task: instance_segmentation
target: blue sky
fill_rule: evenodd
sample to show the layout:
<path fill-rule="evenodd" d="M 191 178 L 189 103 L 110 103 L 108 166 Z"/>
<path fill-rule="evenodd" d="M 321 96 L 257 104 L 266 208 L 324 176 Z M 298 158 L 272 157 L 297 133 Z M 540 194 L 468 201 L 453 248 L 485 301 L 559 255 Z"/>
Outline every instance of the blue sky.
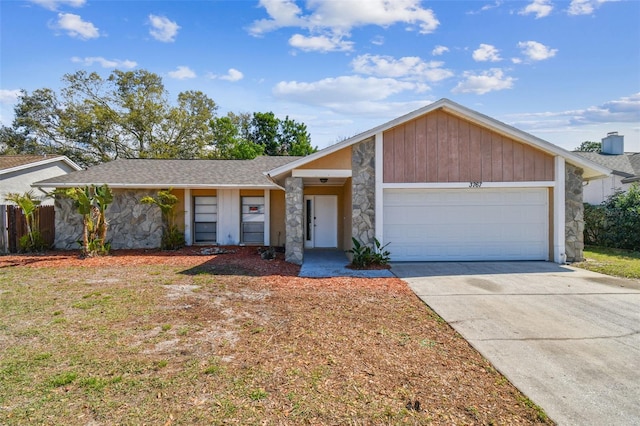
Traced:
<path fill-rule="evenodd" d="M 62 75 L 80 70 L 94 71 L 106 77 L 113 70 L 142 68 L 160 75 L 173 101 L 181 90 L 201 90 L 217 102 L 221 116 L 227 112 L 272 111 L 281 118 L 287 115 L 308 125 L 313 145 L 324 147 L 445 97 L 570 150 L 585 140 L 599 140 L 612 130 L 624 135 L 626 151 L 640 151 L 640 1 L 585 0 L 467 1 L 371 0 L 245 0 L 209 1 L 1 0 L 0 5 L 0 122 L 10 125 L 18 91 L 47 87 L 58 90 Z"/>

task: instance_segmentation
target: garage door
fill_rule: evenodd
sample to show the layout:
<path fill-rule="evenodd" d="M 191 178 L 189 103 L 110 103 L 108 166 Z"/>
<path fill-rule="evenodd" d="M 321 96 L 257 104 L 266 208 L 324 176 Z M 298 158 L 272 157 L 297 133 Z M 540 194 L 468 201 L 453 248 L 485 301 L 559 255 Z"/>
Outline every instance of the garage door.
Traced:
<path fill-rule="evenodd" d="M 391 242 L 389 247 L 393 261 L 470 261 L 493 260 L 548 260 L 549 242 L 549 213 L 547 188 L 517 188 L 501 189 L 484 188 L 480 189 L 428 190 L 384 189 L 384 243 Z"/>

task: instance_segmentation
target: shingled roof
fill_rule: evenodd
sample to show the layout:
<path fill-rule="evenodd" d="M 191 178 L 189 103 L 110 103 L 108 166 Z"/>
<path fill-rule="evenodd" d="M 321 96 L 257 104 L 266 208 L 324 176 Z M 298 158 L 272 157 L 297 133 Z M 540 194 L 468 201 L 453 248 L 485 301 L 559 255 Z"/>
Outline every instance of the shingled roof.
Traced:
<path fill-rule="evenodd" d="M 640 153 L 626 153 L 618 155 L 604 154 L 597 152 L 582 152 L 576 151 L 575 153 L 591 161 L 604 166 L 613 170 L 613 173 L 623 177 L 622 183 L 627 183 L 635 181 L 640 181 Z"/>
<path fill-rule="evenodd" d="M 38 165 L 58 161 L 64 161 L 73 168 L 78 169 L 81 168 L 72 162 L 66 157 L 62 155 L 2 155 L 0 158 L 0 173 L 6 173 Z"/>
<path fill-rule="evenodd" d="M 251 160 L 173 160 L 150 159 L 119 159 L 65 175 L 37 182 L 33 186 L 48 187 L 73 187 L 93 184 L 98 185 L 106 184 L 114 188 L 159 188 L 172 187 L 176 188 L 185 187 L 193 188 L 204 187 L 241 187 L 250 188 L 277 187 L 263 173 L 300 158 L 287 156 L 277 157 L 262 156 Z"/>

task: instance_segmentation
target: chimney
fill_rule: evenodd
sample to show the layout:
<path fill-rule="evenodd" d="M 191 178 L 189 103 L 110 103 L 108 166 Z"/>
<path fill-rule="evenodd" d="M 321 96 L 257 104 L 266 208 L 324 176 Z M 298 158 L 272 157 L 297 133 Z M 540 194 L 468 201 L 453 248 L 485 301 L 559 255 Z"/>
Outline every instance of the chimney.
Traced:
<path fill-rule="evenodd" d="M 624 154 L 624 135 L 618 135 L 618 132 L 609 132 L 606 137 L 602 139 L 601 153 L 609 155 L 620 155 Z"/>

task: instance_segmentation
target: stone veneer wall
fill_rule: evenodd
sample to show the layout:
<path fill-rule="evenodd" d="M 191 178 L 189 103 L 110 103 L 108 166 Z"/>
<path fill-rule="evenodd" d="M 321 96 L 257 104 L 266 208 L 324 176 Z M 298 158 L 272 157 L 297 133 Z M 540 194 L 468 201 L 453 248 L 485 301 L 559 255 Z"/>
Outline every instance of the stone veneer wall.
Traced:
<path fill-rule="evenodd" d="M 584 260 L 583 254 L 584 244 L 584 215 L 583 192 L 583 170 L 567 163 L 565 166 L 566 181 L 565 182 L 565 250 L 567 262 L 578 262 Z"/>
<path fill-rule="evenodd" d="M 304 241 L 303 215 L 304 201 L 303 189 L 304 189 L 302 177 L 290 177 L 285 179 L 285 209 L 285 231 L 286 235 L 285 254 L 285 260 L 288 262 L 301 265 L 303 261 Z"/>
<path fill-rule="evenodd" d="M 147 195 L 155 195 L 157 191 L 145 190 L 114 190 L 114 202 L 106 209 L 106 217 L 109 226 L 106 238 L 111 242 L 111 249 L 160 248 L 162 232 L 162 219 L 160 209 L 154 205 L 141 204 L 140 199 Z M 67 199 L 56 199 L 55 204 L 55 248 L 67 250 L 79 248 L 78 241 L 82 239 L 82 218 L 73 207 L 72 201 Z"/>
<path fill-rule="evenodd" d="M 370 139 L 352 146 L 352 229 L 353 237 L 366 245 L 373 246 L 373 241 L 375 237 L 375 143 L 374 139 Z"/>

